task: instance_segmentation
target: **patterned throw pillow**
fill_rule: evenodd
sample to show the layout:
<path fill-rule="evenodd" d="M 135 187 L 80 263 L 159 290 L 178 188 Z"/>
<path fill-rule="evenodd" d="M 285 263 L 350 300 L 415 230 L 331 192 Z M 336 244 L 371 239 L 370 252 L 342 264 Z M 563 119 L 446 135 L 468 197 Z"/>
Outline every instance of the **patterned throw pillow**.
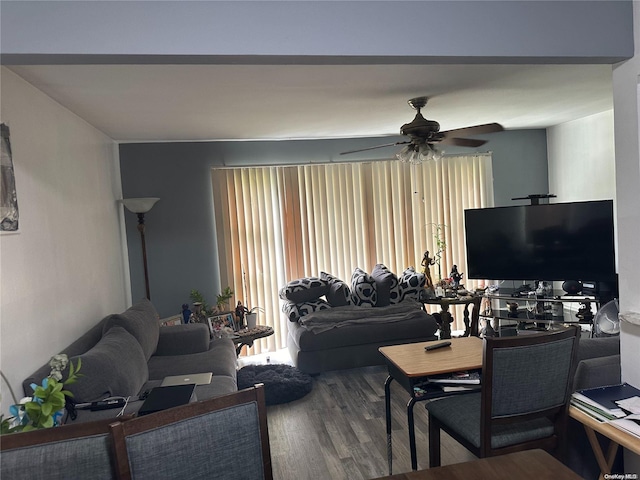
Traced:
<path fill-rule="evenodd" d="M 377 302 L 376 306 L 387 306 L 390 304 L 397 304 L 400 300 L 399 280 L 396 275 L 392 272 L 383 264 L 376 264 L 371 274 L 376 283 L 377 298 Z"/>
<path fill-rule="evenodd" d="M 350 305 L 351 301 L 351 293 L 347 284 L 343 281 L 332 275 L 325 272 L 321 272 L 321 279 L 327 282 L 328 286 L 328 290 L 325 296 L 329 304 L 333 307 Z"/>
<path fill-rule="evenodd" d="M 323 310 L 331 308 L 331 305 L 323 299 L 319 299 L 311 302 L 305 302 L 297 304 L 292 302 L 285 302 L 282 307 L 282 311 L 291 322 L 296 322 L 303 316 L 316 311 Z"/>
<path fill-rule="evenodd" d="M 328 283 L 320 278 L 316 277 L 305 277 L 290 282 L 280 290 L 280 298 L 284 300 L 288 300 L 294 303 L 298 303 L 311 302 L 318 299 L 327 293 L 328 289 Z"/>
<path fill-rule="evenodd" d="M 359 268 L 356 268 L 352 274 L 351 283 L 351 300 L 353 305 L 367 307 L 372 307 L 376 306 L 377 302 L 376 282 L 371 276 Z"/>
<path fill-rule="evenodd" d="M 426 278 L 424 274 L 419 272 L 416 272 L 414 267 L 408 267 L 402 274 L 399 279 L 400 301 L 404 300 L 407 298 L 411 298 L 417 301 L 420 301 L 420 296 L 424 288 L 426 282 Z"/>

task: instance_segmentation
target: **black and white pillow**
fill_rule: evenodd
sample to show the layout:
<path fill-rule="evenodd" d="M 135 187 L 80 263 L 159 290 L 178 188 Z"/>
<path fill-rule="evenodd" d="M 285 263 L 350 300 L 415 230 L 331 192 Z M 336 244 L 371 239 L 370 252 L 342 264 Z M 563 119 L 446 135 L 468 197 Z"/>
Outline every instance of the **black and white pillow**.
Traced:
<path fill-rule="evenodd" d="M 376 283 L 377 298 L 377 302 L 376 306 L 385 306 L 398 303 L 400 299 L 399 281 L 397 276 L 392 272 L 383 264 L 377 264 L 372 271 L 371 275 L 374 279 Z"/>
<path fill-rule="evenodd" d="M 370 275 L 359 268 L 356 268 L 352 274 L 351 283 L 351 298 L 352 304 L 357 306 L 372 307 L 376 306 L 377 300 L 376 282 Z"/>
<path fill-rule="evenodd" d="M 327 293 L 328 289 L 328 283 L 320 278 L 318 277 L 304 277 L 290 282 L 281 289 L 279 294 L 281 299 L 290 301 L 294 303 L 298 303 L 311 302 L 318 299 Z"/>
<path fill-rule="evenodd" d="M 321 272 L 321 279 L 327 282 L 328 286 L 328 290 L 325 296 L 329 304 L 333 307 L 351 305 L 351 293 L 349 287 L 345 282 L 330 274 L 325 272 Z"/>
<path fill-rule="evenodd" d="M 414 267 L 408 267 L 402 274 L 399 279 L 400 301 L 410 298 L 420 302 L 420 296 L 424 288 L 426 281 L 426 276 L 422 273 L 415 271 Z"/>
<path fill-rule="evenodd" d="M 282 307 L 282 311 L 291 322 L 296 322 L 303 316 L 316 311 L 323 310 L 331 308 L 331 305 L 323 299 L 319 299 L 309 302 L 305 302 L 297 304 L 289 301 L 285 302 Z"/>

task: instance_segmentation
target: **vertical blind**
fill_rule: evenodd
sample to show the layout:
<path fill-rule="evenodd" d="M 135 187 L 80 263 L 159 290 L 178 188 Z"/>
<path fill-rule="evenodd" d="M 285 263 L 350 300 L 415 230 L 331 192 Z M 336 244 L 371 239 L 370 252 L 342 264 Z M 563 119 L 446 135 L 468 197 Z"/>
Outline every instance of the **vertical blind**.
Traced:
<path fill-rule="evenodd" d="M 464 233 L 464 209 L 493 206 L 493 196 L 490 153 L 461 156 L 445 156 L 441 161 L 410 165 L 395 160 L 338 164 L 220 169 L 212 169 L 212 179 L 222 286 L 229 285 L 247 307 L 263 307 L 257 321 L 274 327 L 275 335 L 255 342 L 248 354 L 285 348 L 288 330 L 286 318 L 280 311 L 279 289 L 291 280 L 307 276 L 319 276 L 322 270 L 350 283 L 352 271 L 357 267 L 370 272 L 376 263 L 382 263 L 398 274 L 411 265 L 418 269 L 425 250 L 435 253 L 437 234 L 446 244 L 440 266 L 441 277 L 446 277 L 455 263 L 463 273 L 466 268 Z M 454 311 L 455 323 L 453 329 L 464 328 L 461 315 Z M 431 272 L 434 281 L 439 279 L 438 266 L 433 266 Z M 476 282 L 462 280 L 467 288 L 475 288 Z"/>

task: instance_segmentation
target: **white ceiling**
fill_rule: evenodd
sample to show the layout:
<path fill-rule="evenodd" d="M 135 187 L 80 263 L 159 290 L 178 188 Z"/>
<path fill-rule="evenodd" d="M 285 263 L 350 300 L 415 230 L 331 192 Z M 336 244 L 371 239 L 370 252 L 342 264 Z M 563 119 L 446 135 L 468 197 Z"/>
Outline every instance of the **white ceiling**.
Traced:
<path fill-rule="evenodd" d="M 126 142 L 367 137 L 399 134 L 400 126 L 412 120 L 414 113 L 406 103 L 409 98 L 426 95 L 432 98 L 423 112 L 425 117 L 439 122 L 444 130 L 497 121 L 507 129 L 544 128 L 612 109 L 611 65 L 47 65 L 33 66 L 13 66 L 9 68 L 114 140 Z"/>

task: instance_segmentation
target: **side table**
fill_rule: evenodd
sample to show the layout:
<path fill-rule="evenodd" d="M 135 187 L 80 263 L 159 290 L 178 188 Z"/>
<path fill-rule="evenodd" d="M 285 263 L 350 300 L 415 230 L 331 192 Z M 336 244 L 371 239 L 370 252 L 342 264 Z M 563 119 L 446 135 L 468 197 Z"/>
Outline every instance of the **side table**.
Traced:
<path fill-rule="evenodd" d="M 426 353 L 424 349 L 431 342 L 423 342 L 379 347 L 379 351 L 383 356 L 388 369 L 388 376 L 385 382 L 385 409 L 387 436 L 387 452 L 389 471 L 392 475 L 392 444 L 391 397 L 390 385 L 394 380 L 406 390 L 410 397 L 406 407 L 412 470 L 417 470 L 417 458 L 413 409 L 416 402 L 440 397 L 460 394 L 460 392 L 444 392 L 437 386 L 430 392 L 423 394 L 417 395 L 414 388 L 418 382 L 423 382 L 428 376 L 467 370 L 477 370 L 483 368 L 483 341 L 476 337 L 451 339 L 451 348 L 442 348 Z"/>
<path fill-rule="evenodd" d="M 245 329 L 234 333 L 234 334 L 231 338 L 236 346 L 236 352 L 237 356 L 240 354 L 241 350 L 244 345 L 251 347 L 256 339 L 267 337 L 274 334 L 274 331 L 272 327 L 264 325 L 257 325 L 256 327 L 249 329 Z"/>

